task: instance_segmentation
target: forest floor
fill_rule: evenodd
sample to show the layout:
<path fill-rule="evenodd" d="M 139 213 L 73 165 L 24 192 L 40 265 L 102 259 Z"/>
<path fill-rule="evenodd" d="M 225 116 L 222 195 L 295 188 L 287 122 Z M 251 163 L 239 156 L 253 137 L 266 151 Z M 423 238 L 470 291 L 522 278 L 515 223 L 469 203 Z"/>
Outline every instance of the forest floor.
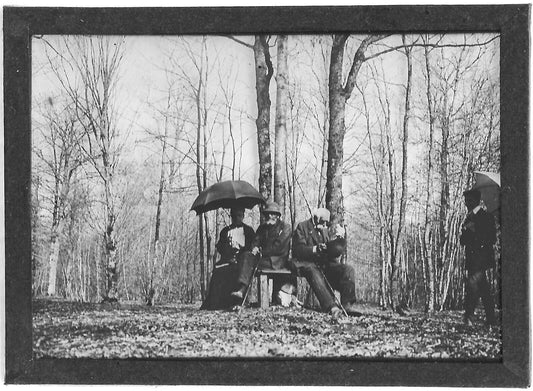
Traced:
<path fill-rule="evenodd" d="M 80 303 L 44 300 L 33 300 L 33 349 L 35 357 L 74 358 L 131 358 L 242 357 L 334 357 L 405 358 L 448 360 L 476 359 L 483 360 L 499 360 L 501 356 L 501 333 L 498 327 L 486 328 L 479 313 L 474 326 L 464 326 L 460 311 L 447 311 L 429 315 L 422 312 L 410 312 L 406 317 L 370 306 L 360 306 L 364 316 L 346 318 L 336 321 L 326 314 L 307 309 L 272 307 L 266 310 L 250 307 L 244 308 L 240 312 L 199 310 L 199 305 L 148 306 L 118 303 L 108 304 Z"/>

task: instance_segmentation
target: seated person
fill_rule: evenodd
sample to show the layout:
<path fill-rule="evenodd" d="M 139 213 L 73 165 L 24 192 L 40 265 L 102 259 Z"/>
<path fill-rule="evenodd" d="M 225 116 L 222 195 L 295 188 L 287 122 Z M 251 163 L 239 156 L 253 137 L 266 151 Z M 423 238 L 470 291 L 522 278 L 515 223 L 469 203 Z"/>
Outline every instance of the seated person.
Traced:
<path fill-rule="evenodd" d="M 342 310 L 336 303 L 334 294 L 328 285 L 340 291 L 342 305 L 349 315 L 361 315 L 355 308 L 355 273 L 353 267 L 339 263 L 340 257 L 344 251 L 346 244 L 344 229 L 338 224 L 332 229 L 328 228 L 330 219 L 330 212 L 323 207 L 313 210 L 311 219 L 299 223 L 293 235 L 292 254 L 295 259 L 291 260 L 291 265 L 299 274 L 306 278 L 319 301 L 323 311 L 328 312 L 335 318 L 341 316 Z"/>
<path fill-rule="evenodd" d="M 251 246 L 251 251 L 244 252 L 238 259 L 239 271 L 236 290 L 230 294 L 237 299 L 243 300 L 247 289 L 250 284 L 255 268 L 266 269 L 273 269 L 277 270 L 287 268 L 287 262 L 290 250 L 291 226 L 281 221 L 281 211 L 279 206 L 274 202 L 268 202 L 265 208 L 262 212 L 266 219 L 264 223 L 258 227 L 256 234 Z M 279 276 L 276 283 L 278 288 L 274 287 L 274 293 L 279 290 L 279 286 L 292 281 L 291 276 Z"/>
<path fill-rule="evenodd" d="M 232 208 L 230 212 L 231 218 L 231 225 L 224 227 L 220 233 L 219 239 L 216 245 L 217 250 L 221 256 L 219 264 L 236 262 L 239 255 L 246 251 L 250 251 L 255 234 L 253 228 L 243 223 L 245 208 Z"/>
<path fill-rule="evenodd" d="M 255 235 L 254 230 L 249 226 L 243 223 L 244 215 L 244 208 L 232 208 L 230 213 L 231 217 L 231 225 L 223 228 L 220 234 L 219 240 L 216 245 L 217 250 L 220 254 L 221 258 L 216 264 L 210 281 L 207 296 L 200 309 L 214 310 L 219 309 L 229 308 L 235 305 L 235 301 L 230 294 L 235 285 L 235 281 L 238 275 L 237 260 L 245 251 L 251 250 L 251 245 Z"/>

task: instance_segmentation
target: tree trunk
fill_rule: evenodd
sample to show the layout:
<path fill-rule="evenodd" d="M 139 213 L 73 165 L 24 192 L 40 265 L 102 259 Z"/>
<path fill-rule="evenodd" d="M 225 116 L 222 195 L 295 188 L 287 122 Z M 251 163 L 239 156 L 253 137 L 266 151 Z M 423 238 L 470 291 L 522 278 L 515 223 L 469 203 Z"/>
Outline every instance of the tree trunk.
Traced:
<path fill-rule="evenodd" d="M 149 254 L 151 270 L 150 269 L 149 284 L 145 299 L 146 304 L 150 306 L 153 305 L 154 297 L 156 294 L 157 284 L 154 280 L 157 274 L 156 272 L 159 254 L 158 250 L 160 234 L 161 218 L 163 195 L 165 184 L 165 158 L 167 146 L 168 130 L 169 125 L 168 122 L 168 115 L 165 115 L 164 128 L 164 134 L 161 141 L 162 145 L 160 164 L 160 171 L 156 207 L 156 213 L 154 227 L 154 236 L 152 245 Z M 167 101 L 167 110 L 170 110 L 170 92 Z"/>
<path fill-rule="evenodd" d="M 207 292 L 206 288 L 207 284 L 207 266 L 210 260 L 211 242 L 211 233 L 209 227 L 208 215 L 204 213 L 203 215 L 204 219 L 204 224 L 206 244 L 206 253 L 204 258 L 202 258 L 202 262 L 200 266 L 200 292 L 202 301 L 205 299 Z M 203 124 L 202 128 L 203 138 L 203 169 L 202 171 L 203 189 L 207 189 L 207 160 L 208 154 L 207 131 L 208 114 L 207 101 L 207 90 L 204 86 L 203 91 L 203 99 L 204 103 L 203 112 Z M 206 69 L 205 81 L 207 86 L 207 71 Z M 205 46 L 205 36 L 203 43 Z M 223 166 L 223 161 L 221 163 Z"/>
<path fill-rule="evenodd" d="M 343 225 L 344 216 L 342 186 L 343 152 L 343 144 L 345 132 L 345 113 L 346 99 L 343 88 L 342 68 L 344 55 L 344 48 L 348 35 L 334 35 L 331 55 L 329 81 L 329 96 L 330 118 L 328 145 L 328 160 L 326 180 L 326 207 L 331 213 L 331 220 Z"/>
<path fill-rule="evenodd" d="M 380 35 L 368 36 L 362 41 L 357 50 L 352 61 L 345 85 L 343 85 L 343 64 L 345 44 L 349 36 L 348 34 L 335 34 L 333 39 L 330 62 L 329 85 L 329 99 L 330 121 L 328 147 L 328 158 L 326 190 L 326 207 L 331 211 L 331 221 L 344 225 L 344 211 L 342 187 L 343 157 L 343 147 L 345 132 L 345 116 L 346 104 L 356 84 L 356 80 L 359 70 L 366 59 L 365 54 L 368 46 L 384 37 Z"/>
<path fill-rule="evenodd" d="M 65 172 L 61 179 L 56 179 L 56 182 L 54 200 L 54 208 L 52 216 L 52 225 L 50 239 L 50 252 L 48 265 L 49 267 L 47 295 L 51 296 L 55 296 L 57 293 L 56 283 L 57 285 L 57 268 L 59 260 L 59 253 L 61 246 L 61 239 L 64 227 L 64 211 L 66 198 L 70 188 L 67 181 L 70 181 L 70 176 Z"/>
<path fill-rule="evenodd" d="M 116 253 L 116 247 L 115 230 L 114 230 L 116 219 L 112 202 L 111 181 L 111 177 L 108 173 L 108 179 L 105 183 L 106 222 L 107 222 L 104 236 L 105 246 L 106 284 L 104 301 L 118 301 L 118 296 L 117 286 L 118 278 L 118 265 Z"/>
<path fill-rule="evenodd" d="M 394 309 L 399 312 L 403 312 L 402 309 L 405 305 L 400 298 L 405 294 L 401 291 L 401 276 L 403 272 L 401 269 L 401 261 L 402 238 L 406 208 L 407 194 L 408 190 L 407 185 L 407 150 L 409 138 L 409 128 L 410 106 L 412 68 L 411 55 L 411 49 L 405 46 L 405 52 L 407 59 L 407 79 L 403 123 L 402 148 L 401 188 L 400 203 L 397 230 L 396 234 L 394 252 L 392 257 L 391 288 Z M 402 36 L 402 43 L 406 45 L 405 36 Z"/>
<path fill-rule="evenodd" d="M 202 142 L 202 122 L 200 102 L 200 93 L 202 85 L 201 76 L 196 96 L 197 114 L 197 129 L 196 152 L 197 163 L 196 166 L 196 174 L 198 194 L 203 190 L 203 182 L 202 171 L 202 150 L 201 146 Z M 204 224 L 203 215 L 198 215 L 198 242 L 200 253 L 200 288 L 203 293 L 204 280 L 203 280 L 205 260 L 204 243 Z M 194 280 L 194 276 L 191 276 Z"/>
<path fill-rule="evenodd" d="M 273 73 L 273 69 L 266 35 L 257 35 L 253 46 L 256 70 L 256 84 L 257 100 L 258 116 L 256 120 L 258 146 L 259 164 L 259 191 L 265 199 L 269 199 L 271 195 L 272 181 L 272 166 L 270 146 L 270 109 L 271 103 L 269 91 L 270 81 Z"/>
<path fill-rule="evenodd" d="M 286 151 L 287 133 L 286 129 L 288 98 L 288 66 L 287 62 L 288 56 L 288 50 L 287 45 L 288 39 L 287 35 L 279 35 L 278 40 L 277 51 L 278 61 L 276 81 L 277 85 L 276 106 L 275 139 L 274 185 L 274 201 L 278 203 L 283 211 L 285 211 L 286 205 L 286 197 L 285 193 L 286 179 Z"/>
<path fill-rule="evenodd" d="M 48 285 L 47 294 L 50 296 L 55 296 L 56 294 L 57 268 L 59 255 L 60 243 L 59 236 L 60 228 L 59 230 L 59 224 L 52 227 L 52 230 L 50 242 L 49 268 L 48 281 Z"/>
<path fill-rule="evenodd" d="M 434 118 L 432 97 L 431 96 L 431 71 L 429 59 L 429 50 L 427 46 L 424 46 L 425 56 L 425 63 L 427 76 L 426 93 L 428 108 L 429 125 L 428 160 L 428 164 L 426 180 L 425 218 L 424 223 L 424 232 L 420 242 L 423 244 L 423 261 L 426 265 L 427 277 L 427 296 L 426 300 L 427 306 L 427 311 L 431 313 L 435 311 L 435 265 L 430 243 L 431 227 L 431 223 L 429 217 L 431 209 L 430 198 L 432 190 L 432 182 L 431 177 L 433 169 L 432 161 L 433 149 Z"/>
<path fill-rule="evenodd" d="M 326 122 L 324 122 L 323 137 L 322 148 L 321 163 L 318 193 L 317 207 L 322 207 L 324 202 L 325 188 L 325 184 L 327 176 L 328 158 L 328 144 L 329 146 L 328 133 L 326 127 Z"/>

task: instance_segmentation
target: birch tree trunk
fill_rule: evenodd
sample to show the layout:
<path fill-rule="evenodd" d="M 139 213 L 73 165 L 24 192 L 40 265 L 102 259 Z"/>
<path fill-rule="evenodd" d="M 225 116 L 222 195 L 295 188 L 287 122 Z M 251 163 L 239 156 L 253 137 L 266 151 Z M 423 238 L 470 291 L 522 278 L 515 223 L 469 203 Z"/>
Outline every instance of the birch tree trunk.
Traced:
<path fill-rule="evenodd" d="M 286 203 L 285 187 L 286 185 L 286 151 L 287 135 L 286 126 L 287 120 L 288 92 L 288 66 L 287 62 L 288 56 L 288 35 L 278 35 L 277 54 L 278 57 L 276 82 L 277 86 L 276 103 L 275 141 L 274 183 L 274 201 L 279 204 L 283 212 L 285 211 Z"/>

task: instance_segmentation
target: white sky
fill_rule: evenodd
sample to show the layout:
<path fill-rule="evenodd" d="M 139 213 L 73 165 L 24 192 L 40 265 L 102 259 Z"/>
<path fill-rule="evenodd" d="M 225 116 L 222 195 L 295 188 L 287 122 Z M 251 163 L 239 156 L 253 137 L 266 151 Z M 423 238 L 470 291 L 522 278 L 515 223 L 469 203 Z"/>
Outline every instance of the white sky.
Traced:
<path fill-rule="evenodd" d="M 145 128 L 155 128 L 151 105 L 166 101 L 163 95 L 167 85 L 165 69 L 169 68 L 167 57 L 169 50 L 175 50 L 176 37 L 148 36 L 128 36 L 123 38 L 116 36 L 117 40 L 125 40 L 125 54 L 121 69 L 117 103 L 122 114 L 119 125 L 121 129 L 131 128 L 128 138 L 127 148 L 122 157 L 123 161 L 143 161 L 153 152 L 141 141 L 147 138 Z M 243 148 L 242 178 L 256 184 L 258 170 L 257 145 L 255 119 L 257 115 L 254 66 L 252 50 L 227 38 L 210 36 L 208 40 L 209 62 L 213 65 L 216 56 L 220 61 L 221 77 L 216 71 L 211 74 L 208 88 L 214 96 L 214 89 L 219 87 L 221 79 L 236 77 L 236 89 L 234 108 L 244 112 L 242 122 L 234 112 L 232 122 L 237 138 L 240 134 L 246 142 Z M 392 52 L 369 61 L 361 68 L 361 74 L 368 73 L 371 66 L 381 69 L 381 63 L 385 72 L 377 79 L 389 82 L 392 129 L 401 129 L 406 71 L 405 57 L 402 53 Z M 310 58 L 300 49 L 296 51 L 297 37 L 289 36 L 289 83 L 299 79 L 301 87 L 308 90 L 316 83 L 312 71 L 319 71 L 320 58 L 314 57 L 313 67 L 309 66 Z M 43 41 L 34 38 L 33 47 L 34 76 L 32 93 L 34 98 L 45 100 L 57 87 L 55 76 L 39 65 L 44 62 Z M 365 135 L 363 119 L 357 111 L 362 109 L 359 91 L 354 91 L 349 103 L 353 108 L 347 111 L 347 133 L 345 141 L 345 158 L 352 154 L 364 140 Z M 314 149 L 310 146 L 303 150 L 300 168 L 305 170 L 309 163 L 315 164 L 320 146 L 320 142 Z M 304 128 L 306 137 L 313 139 L 317 133 L 317 125 L 309 118 L 298 118 Z M 424 152 L 424 144 L 410 143 L 409 165 L 417 166 L 417 154 Z M 211 145 L 214 149 L 221 150 L 220 141 L 222 131 L 228 132 L 226 123 L 217 125 Z M 271 82 L 271 130 L 274 126 L 276 84 L 275 75 Z M 417 132 L 425 130 L 425 124 L 418 128 L 414 116 L 410 125 L 412 142 L 417 136 Z M 364 185 L 358 181 L 352 188 L 348 178 L 344 184 L 345 195 Z M 356 159 L 369 159 L 367 147 L 363 145 L 356 155 Z M 304 95 L 296 97 L 297 103 L 308 102 L 314 95 L 305 90 Z M 413 78 L 422 79 L 420 64 L 413 64 Z M 365 93 L 367 99 L 376 101 L 373 87 L 371 83 Z M 393 36 L 383 42 L 390 45 L 399 43 L 399 36 Z M 231 158 L 231 151 L 228 146 L 225 162 L 227 166 Z M 358 41 L 356 37 L 350 39 L 349 46 L 355 47 Z M 271 48 L 272 60 L 276 69 L 275 48 Z M 182 51 L 173 56 L 179 59 L 187 58 Z M 372 115 L 379 117 L 379 110 L 374 106 Z M 416 99 L 421 99 L 414 95 L 412 106 L 416 111 Z M 252 37 L 240 37 L 243 41 L 252 42 Z M 46 36 L 52 43 L 60 37 Z M 189 37 L 188 42 L 198 41 L 198 37 Z M 446 40 L 456 40 L 457 36 L 450 35 Z M 384 47 L 373 47 L 377 52 Z M 494 65 L 493 71 L 498 72 L 498 66 Z M 323 84 L 327 82 L 327 76 L 324 76 Z M 357 81 L 366 79 L 361 75 Z M 346 57 L 349 62 L 350 56 L 347 52 Z M 214 118 L 214 112 L 209 113 Z"/>

